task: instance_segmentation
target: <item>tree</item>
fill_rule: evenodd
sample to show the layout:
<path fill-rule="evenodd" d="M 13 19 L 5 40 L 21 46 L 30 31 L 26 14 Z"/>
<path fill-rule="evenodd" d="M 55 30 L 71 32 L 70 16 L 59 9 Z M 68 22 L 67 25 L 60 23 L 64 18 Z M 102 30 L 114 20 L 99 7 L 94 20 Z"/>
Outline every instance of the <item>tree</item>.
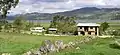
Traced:
<path fill-rule="evenodd" d="M 26 25 L 25 30 L 31 30 L 29 29 L 35 25 L 31 22 L 27 22 Z"/>
<path fill-rule="evenodd" d="M 0 32 L 3 28 L 2 27 L 7 25 L 8 23 L 8 21 L 4 20 L 0 20 Z"/>
<path fill-rule="evenodd" d="M 109 27 L 109 23 L 105 22 L 103 22 L 100 26 L 100 30 L 102 34 L 103 31 L 104 33 L 106 29 L 107 30 Z"/>
<path fill-rule="evenodd" d="M 4 29 L 8 31 L 8 29 L 9 31 L 12 26 L 11 23 L 8 23 L 4 25 Z"/>
<path fill-rule="evenodd" d="M 75 30 L 76 25 L 75 27 L 76 22 L 74 21 L 75 19 L 75 17 L 70 17 L 57 15 L 55 16 L 54 16 L 52 21 L 51 22 L 50 28 L 57 28 L 59 33 L 65 33 L 63 34 L 68 33 L 66 34 L 70 33 L 73 33 L 76 29 Z"/>
<path fill-rule="evenodd" d="M 9 11 L 13 6 L 15 8 L 19 1 L 20 0 L 0 0 L 0 11 L 1 9 L 0 14 L 2 18 L 6 18 L 6 14 L 8 13 L 8 9 Z"/>
<path fill-rule="evenodd" d="M 16 31 L 20 32 L 20 30 L 24 30 L 24 29 L 26 26 L 26 20 L 25 22 L 24 17 L 20 17 L 22 16 L 18 17 L 14 20 L 13 24 L 16 28 Z"/>

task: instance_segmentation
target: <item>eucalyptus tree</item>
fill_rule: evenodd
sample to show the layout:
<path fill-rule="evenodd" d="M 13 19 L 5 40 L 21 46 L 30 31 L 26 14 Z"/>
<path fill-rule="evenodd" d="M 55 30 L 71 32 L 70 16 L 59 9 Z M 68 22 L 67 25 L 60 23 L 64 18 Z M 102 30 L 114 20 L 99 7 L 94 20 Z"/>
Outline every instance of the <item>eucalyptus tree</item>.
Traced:
<path fill-rule="evenodd" d="M 0 0 L 0 13 L 1 17 L 5 19 L 6 18 L 6 14 L 10 13 L 7 11 L 10 10 L 12 7 L 15 8 L 19 1 L 20 0 Z"/>
<path fill-rule="evenodd" d="M 76 25 L 75 27 L 76 24 L 75 19 L 77 18 L 73 17 L 71 17 L 65 16 L 58 15 L 54 16 L 52 21 L 51 22 L 50 28 L 57 28 L 59 30 L 56 30 L 60 33 L 66 33 L 64 34 L 70 33 L 74 33 L 76 30 Z"/>

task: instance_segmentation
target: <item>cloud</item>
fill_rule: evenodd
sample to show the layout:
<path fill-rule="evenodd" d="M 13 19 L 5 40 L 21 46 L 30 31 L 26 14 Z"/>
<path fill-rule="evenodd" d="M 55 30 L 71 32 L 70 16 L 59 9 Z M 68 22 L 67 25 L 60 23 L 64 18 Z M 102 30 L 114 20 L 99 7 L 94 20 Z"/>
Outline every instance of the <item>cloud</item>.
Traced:
<path fill-rule="evenodd" d="M 42 2 L 67 2 L 69 0 L 39 0 Z"/>
<path fill-rule="evenodd" d="M 85 7 L 101 7 L 99 8 L 104 7 L 120 7 L 120 2 L 119 4 L 120 0 L 20 0 L 20 1 L 17 7 L 16 8 L 12 8 L 11 11 L 11 13 L 15 14 L 24 13 L 38 12 L 41 13 L 51 13 L 60 12 L 67 11 L 80 8 Z"/>

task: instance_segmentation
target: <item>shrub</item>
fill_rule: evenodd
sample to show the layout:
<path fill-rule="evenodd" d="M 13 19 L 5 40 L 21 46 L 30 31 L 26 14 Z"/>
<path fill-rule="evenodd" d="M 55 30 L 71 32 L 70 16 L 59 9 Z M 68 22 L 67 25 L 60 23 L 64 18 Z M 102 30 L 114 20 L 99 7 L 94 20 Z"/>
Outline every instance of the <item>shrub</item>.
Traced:
<path fill-rule="evenodd" d="M 115 29 L 117 30 L 113 29 L 110 28 L 108 29 L 103 33 L 106 35 L 110 35 L 119 36 L 120 34 L 120 29 Z"/>

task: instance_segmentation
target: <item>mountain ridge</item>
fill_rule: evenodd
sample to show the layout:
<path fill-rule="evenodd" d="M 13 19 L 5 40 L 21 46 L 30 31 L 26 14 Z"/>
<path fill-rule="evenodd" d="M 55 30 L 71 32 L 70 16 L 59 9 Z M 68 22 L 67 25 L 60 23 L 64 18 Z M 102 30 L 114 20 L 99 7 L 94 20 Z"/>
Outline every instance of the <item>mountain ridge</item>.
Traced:
<path fill-rule="evenodd" d="M 99 17 L 100 20 L 101 19 L 106 18 L 104 17 L 103 16 L 107 15 L 105 16 L 108 17 L 109 16 L 110 17 L 110 15 L 115 14 L 119 14 L 120 12 L 120 8 L 104 8 L 90 7 L 85 7 L 83 8 L 77 9 L 70 11 L 61 12 L 53 13 L 40 13 L 36 12 L 23 14 L 18 14 L 14 16 L 8 16 L 7 18 L 8 20 L 12 20 L 16 18 L 14 17 L 21 16 L 26 17 L 26 19 L 30 20 L 34 20 L 41 19 L 39 20 L 43 19 L 47 20 L 45 19 L 50 20 L 51 20 L 53 16 L 58 15 L 70 16 L 74 16 L 78 18 L 79 19 L 89 19 L 94 18 L 95 19 L 99 19 L 98 18 L 93 17 L 95 16 Z M 103 18 L 100 18 L 102 16 Z M 113 18 L 110 19 L 113 20 Z M 88 17 L 92 17 L 90 18 Z M 118 17 L 117 19 L 119 19 Z M 110 18 L 107 18 L 108 19 Z"/>

